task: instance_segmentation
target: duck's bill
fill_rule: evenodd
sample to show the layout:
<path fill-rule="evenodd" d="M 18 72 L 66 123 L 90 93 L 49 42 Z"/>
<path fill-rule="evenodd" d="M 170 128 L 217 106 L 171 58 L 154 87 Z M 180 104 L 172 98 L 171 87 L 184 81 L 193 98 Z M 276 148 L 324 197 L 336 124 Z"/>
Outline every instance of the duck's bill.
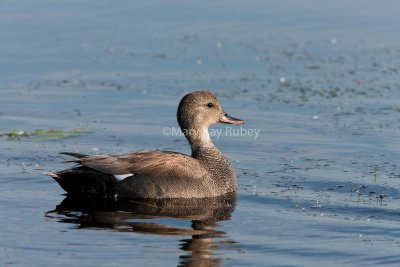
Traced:
<path fill-rule="evenodd" d="M 229 124 L 244 124 L 244 121 L 243 120 L 232 117 L 225 113 L 219 120 L 219 122 Z"/>

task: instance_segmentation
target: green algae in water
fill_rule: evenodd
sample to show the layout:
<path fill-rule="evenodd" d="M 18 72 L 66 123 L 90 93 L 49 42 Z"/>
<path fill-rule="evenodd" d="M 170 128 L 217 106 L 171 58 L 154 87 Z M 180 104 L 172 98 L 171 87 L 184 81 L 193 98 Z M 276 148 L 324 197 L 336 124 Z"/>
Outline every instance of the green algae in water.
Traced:
<path fill-rule="evenodd" d="M 66 131 L 59 129 L 37 129 L 31 132 L 22 130 L 20 131 L 11 131 L 0 134 L 0 136 L 5 136 L 10 139 L 18 139 L 26 137 L 37 137 L 49 139 L 59 139 L 77 136 L 83 133 L 87 133 L 91 131 L 85 128 L 73 128 L 73 129 Z"/>
<path fill-rule="evenodd" d="M 34 136 L 38 136 L 53 139 L 65 138 L 66 136 L 66 135 L 63 130 L 57 129 L 53 129 L 45 130 L 41 129 L 37 129 L 31 134 Z"/>

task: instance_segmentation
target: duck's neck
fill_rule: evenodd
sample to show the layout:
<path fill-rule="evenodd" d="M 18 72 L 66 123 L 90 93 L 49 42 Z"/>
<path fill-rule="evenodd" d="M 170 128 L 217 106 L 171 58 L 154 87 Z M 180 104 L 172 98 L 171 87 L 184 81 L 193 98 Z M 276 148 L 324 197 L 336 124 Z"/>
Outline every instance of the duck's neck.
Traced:
<path fill-rule="evenodd" d="M 212 142 L 208 131 L 208 127 L 201 127 L 203 128 L 195 129 L 194 128 L 182 129 L 182 130 L 190 145 L 192 150 L 192 155 L 193 155 L 195 151 L 200 151 L 205 149 L 209 149 L 213 148 L 217 150 L 213 143 Z"/>
<path fill-rule="evenodd" d="M 187 139 L 191 147 L 192 153 L 192 157 L 197 159 L 201 161 L 204 161 L 208 159 L 217 158 L 226 159 L 224 155 L 216 148 L 211 139 L 208 131 L 208 127 L 204 127 L 200 128 L 182 128 L 182 131 Z"/>
<path fill-rule="evenodd" d="M 207 128 L 204 128 L 197 131 L 192 130 L 186 131 L 183 130 L 191 146 L 192 152 L 192 157 L 202 162 L 204 166 L 218 183 L 221 183 L 222 188 L 227 188 L 231 191 L 235 191 L 236 185 L 236 175 L 234 170 L 230 162 L 215 146 L 212 142 Z"/>

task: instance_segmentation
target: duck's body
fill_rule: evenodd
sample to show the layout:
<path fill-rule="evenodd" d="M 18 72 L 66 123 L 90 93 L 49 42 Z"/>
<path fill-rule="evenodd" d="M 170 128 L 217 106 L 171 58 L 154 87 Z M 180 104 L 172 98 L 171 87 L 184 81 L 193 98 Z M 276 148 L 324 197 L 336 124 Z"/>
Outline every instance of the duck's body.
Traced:
<path fill-rule="evenodd" d="M 78 158 L 68 162 L 76 162 L 81 166 L 55 173 L 47 173 L 58 182 L 63 189 L 72 194 L 98 194 L 108 197 L 133 198 L 192 198 L 213 197 L 236 191 L 236 174 L 230 162 L 212 143 L 208 133 L 208 127 L 212 124 L 219 122 L 236 124 L 243 123 L 243 121 L 230 117 L 224 113 L 215 96 L 209 92 L 199 91 L 187 95 L 182 99 L 178 109 L 178 122 L 192 148 L 192 155 L 190 156 L 180 153 L 168 151 L 142 151 L 121 155 L 100 155 L 90 156 L 74 153 L 63 153 Z"/>

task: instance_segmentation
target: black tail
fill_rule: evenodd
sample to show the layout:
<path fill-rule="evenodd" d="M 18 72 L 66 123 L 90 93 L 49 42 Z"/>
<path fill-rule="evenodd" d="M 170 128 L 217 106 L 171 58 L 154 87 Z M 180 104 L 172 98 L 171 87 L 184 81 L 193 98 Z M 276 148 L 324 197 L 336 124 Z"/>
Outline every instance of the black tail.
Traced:
<path fill-rule="evenodd" d="M 112 175 L 110 175 L 99 172 L 84 166 L 80 166 L 68 169 L 55 173 L 45 173 L 54 179 L 68 194 L 75 195 L 95 195 L 105 197 L 113 197 L 115 193 L 114 192 L 114 185 L 119 181 Z"/>
<path fill-rule="evenodd" d="M 68 155 L 79 159 L 82 158 L 89 156 L 84 154 L 72 152 L 61 152 L 58 154 Z"/>

